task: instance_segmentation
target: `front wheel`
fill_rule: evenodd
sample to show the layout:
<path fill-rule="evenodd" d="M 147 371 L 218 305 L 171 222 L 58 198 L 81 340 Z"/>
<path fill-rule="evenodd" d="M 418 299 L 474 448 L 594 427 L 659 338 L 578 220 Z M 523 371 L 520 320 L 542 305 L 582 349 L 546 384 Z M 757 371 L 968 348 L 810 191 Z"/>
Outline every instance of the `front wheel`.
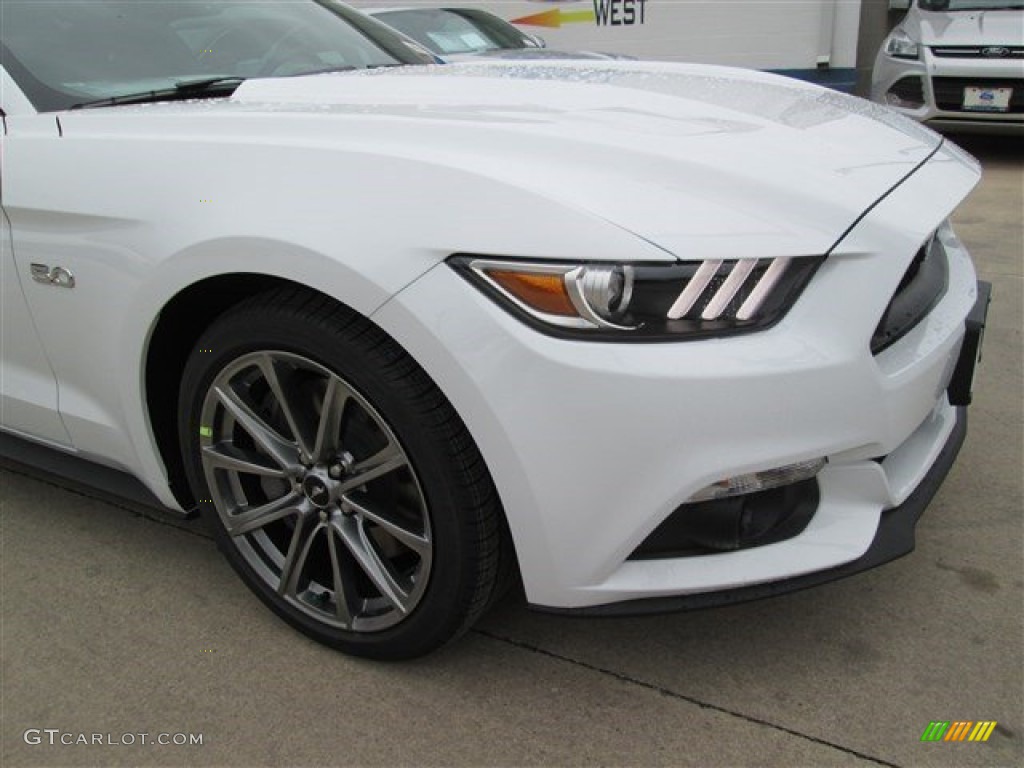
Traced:
<path fill-rule="evenodd" d="M 490 477 L 464 425 L 435 385 L 396 343 L 364 319 L 322 297 L 298 291 L 278 291 L 244 303 L 222 316 L 200 339 L 186 366 L 181 389 L 181 441 L 191 486 L 224 554 L 249 587 L 280 616 L 312 638 L 351 654 L 384 659 L 410 658 L 428 652 L 464 631 L 486 607 L 497 585 L 501 514 Z"/>

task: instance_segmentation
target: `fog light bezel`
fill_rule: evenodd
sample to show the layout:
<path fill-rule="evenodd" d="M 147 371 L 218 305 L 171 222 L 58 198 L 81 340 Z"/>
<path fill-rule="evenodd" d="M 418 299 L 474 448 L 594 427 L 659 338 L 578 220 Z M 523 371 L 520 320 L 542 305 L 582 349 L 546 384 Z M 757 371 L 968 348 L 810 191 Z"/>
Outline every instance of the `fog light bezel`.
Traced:
<path fill-rule="evenodd" d="M 722 554 L 772 545 L 792 539 L 802 534 L 817 513 L 821 497 L 818 480 L 814 478 L 793 484 L 730 498 L 680 505 L 636 547 L 627 559 L 633 561 L 715 556 Z"/>
<path fill-rule="evenodd" d="M 694 504 L 746 495 L 801 482 L 816 477 L 827 464 L 827 458 L 820 457 L 815 459 L 798 462 L 770 469 L 727 477 L 705 487 L 687 499 L 686 504 Z"/>
<path fill-rule="evenodd" d="M 886 90 L 884 98 L 887 105 L 898 109 L 915 110 L 923 108 L 927 101 L 924 78 L 921 74 L 910 74 L 899 78 Z"/>

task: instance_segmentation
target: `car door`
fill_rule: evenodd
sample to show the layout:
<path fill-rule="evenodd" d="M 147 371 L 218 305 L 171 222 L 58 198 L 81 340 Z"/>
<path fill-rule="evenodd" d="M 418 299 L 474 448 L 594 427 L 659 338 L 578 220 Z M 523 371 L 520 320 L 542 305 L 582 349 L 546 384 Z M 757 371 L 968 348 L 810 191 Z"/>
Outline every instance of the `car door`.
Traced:
<path fill-rule="evenodd" d="M 14 255 L 10 223 L 3 207 L 4 188 L 3 149 L 2 144 L 6 136 L 7 118 L 2 118 L 3 133 L 0 137 L 0 428 L 39 440 L 62 445 L 70 445 L 70 438 L 59 415 L 58 384 L 38 334 L 21 283 L 32 276 L 20 274 Z M 46 279 L 51 278 L 48 270 Z M 37 277 L 43 279 L 41 272 Z"/>

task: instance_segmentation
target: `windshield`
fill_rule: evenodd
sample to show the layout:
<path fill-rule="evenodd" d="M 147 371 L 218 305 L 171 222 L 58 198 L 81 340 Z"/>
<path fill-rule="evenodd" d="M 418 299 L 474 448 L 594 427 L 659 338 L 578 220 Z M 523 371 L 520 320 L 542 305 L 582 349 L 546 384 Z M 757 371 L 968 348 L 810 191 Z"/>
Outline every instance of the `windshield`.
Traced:
<path fill-rule="evenodd" d="M 1 62 L 38 110 L 66 109 L 80 103 L 173 88 L 183 83 L 219 78 L 280 77 L 335 70 L 361 69 L 425 61 L 388 28 L 332 0 L 152 0 L 145 2 L 122 0 L 1 0 L 0 7 Z"/>
<path fill-rule="evenodd" d="M 1024 9 L 1024 0 L 919 0 L 919 5 L 923 10 L 943 12 L 950 11 L 1002 10 L 1015 10 Z"/>
<path fill-rule="evenodd" d="M 514 27 L 501 19 L 485 12 L 466 9 L 411 9 L 407 10 L 386 11 L 374 14 L 376 18 L 395 28 L 439 55 L 477 53 L 502 49 L 519 49 L 530 47 L 529 39 Z"/>

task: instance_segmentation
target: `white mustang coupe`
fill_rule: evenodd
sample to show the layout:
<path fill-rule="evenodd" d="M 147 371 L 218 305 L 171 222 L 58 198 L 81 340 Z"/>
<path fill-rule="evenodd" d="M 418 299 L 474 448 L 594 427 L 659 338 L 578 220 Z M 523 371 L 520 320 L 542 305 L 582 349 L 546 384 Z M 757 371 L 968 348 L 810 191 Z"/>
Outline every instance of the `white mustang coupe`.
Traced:
<path fill-rule="evenodd" d="M 431 65 L 386 27 L 333 0 L 152 2 L 2 0 L 0 4 L 2 144 L 2 422 L 5 444 L 132 475 L 167 509 L 205 515 L 233 568 L 270 609 L 311 637 L 352 654 L 400 659 L 428 652 L 468 628 L 505 588 L 520 580 L 530 605 L 580 615 L 632 613 L 732 602 L 808 586 L 866 569 L 912 550 L 918 517 L 946 475 L 961 444 L 989 292 L 946 220 L 980 178 L 976 163 L 940 136 L 877 105 L 774 76 L 722 68 L 614 61 Z"/>

